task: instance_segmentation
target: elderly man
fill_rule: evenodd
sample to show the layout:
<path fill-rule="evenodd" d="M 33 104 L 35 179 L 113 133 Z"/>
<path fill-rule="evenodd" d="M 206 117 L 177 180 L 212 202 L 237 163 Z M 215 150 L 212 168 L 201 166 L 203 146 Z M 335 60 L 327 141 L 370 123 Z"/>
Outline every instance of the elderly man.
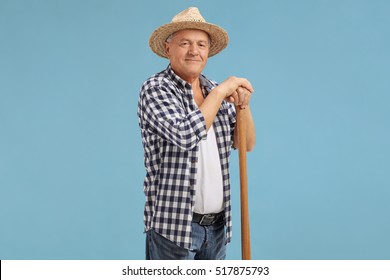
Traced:
<path fill-rule="evenodd" d="M 237 146 L 235 110 L 244 110 L 247 115 L 247 150 L 252 150 L 255 144 L 255 129 L 249 106 L 250 96 L 254 89 L 249 81 L 243 78 L 231 77 L 218 85 L 201 74 L 207 62 L 208 58 L 220 52 L 228 45 L 228 34 L 220 27 L 206 22 L 197 8 L 189 8 L 174 17 L 171 23 L 162 26 L 155 30 L 149 40 L 150 47 L 158 55 L 170 60 L 168 68 L 146 80 L 141 89 L 138 106 L 138 115 L 144 149 L 146 173 L 144 184 L 144 191 L 146 198 L 144 217 L 146 237 L 146 259 L 226 259 L 226 244 L 231 240 L 231 213 L 229 171 L 229 157 L 231 148 Z"/>

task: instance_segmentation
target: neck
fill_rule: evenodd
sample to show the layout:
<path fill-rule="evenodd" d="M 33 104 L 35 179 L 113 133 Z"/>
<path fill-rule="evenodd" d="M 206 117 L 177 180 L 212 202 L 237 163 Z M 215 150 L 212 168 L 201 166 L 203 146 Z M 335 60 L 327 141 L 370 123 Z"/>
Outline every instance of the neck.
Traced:
<path fill-rule="evenodd" d="M 187 77 L 189 76 L 180 75 L 180 73 L 177 73 L 180 78 L 181 78 L 188 83 L 192 85 L 192 87 L 196 86 L 200 84 L 200 81 L 199 76 L 193 76 Z"/>
<path fill-rule="evenodd" d="M 200 80 L 198 76 L 197 78 L 191 79 L 185 79 L 185 81 L 187 81 L 190 85 L 191 83 L 192 88 L 196 88 L 200 87 Z"/>
<path fill-rule="evenodd" d="M 195 76 L 188 76 L 183 73 L 180 71 L 178 71 L 171 66 L 172 70 L 182 79 L 188 83 L 192 85 L 192 87 L 201 85 L 200 84 L 200 82 L 199 75 Z"/>

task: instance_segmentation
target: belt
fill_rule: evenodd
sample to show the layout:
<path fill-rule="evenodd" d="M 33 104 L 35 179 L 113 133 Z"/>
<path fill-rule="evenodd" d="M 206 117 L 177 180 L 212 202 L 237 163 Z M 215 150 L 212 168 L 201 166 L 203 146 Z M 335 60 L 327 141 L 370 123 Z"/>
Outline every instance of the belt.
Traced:
<path fill-rule="evenodd" d="M 197 223 L 201 225 L 208 226 L 213 224 L 224 219 L 224 212 L 222 212 L 214 214 L 199 214 L 194 212 L 193 215 L 192 221 Z"/>

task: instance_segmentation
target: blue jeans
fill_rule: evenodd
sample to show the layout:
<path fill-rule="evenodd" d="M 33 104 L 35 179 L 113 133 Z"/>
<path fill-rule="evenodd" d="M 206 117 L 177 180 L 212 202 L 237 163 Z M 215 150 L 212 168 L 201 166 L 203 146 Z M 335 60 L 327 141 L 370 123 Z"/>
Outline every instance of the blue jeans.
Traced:
<path fill-rule="evenodd" d="M 192 224 L 192 245 L 189 250 L 181 247 L 157 233 L 153 230 L 149 230 L 146 234 L 146 260 L 224 260 L 226 256 L 225 233 L 224 222 L 222 222 L 208 226 L 204 226 L 194 222 Z"/>

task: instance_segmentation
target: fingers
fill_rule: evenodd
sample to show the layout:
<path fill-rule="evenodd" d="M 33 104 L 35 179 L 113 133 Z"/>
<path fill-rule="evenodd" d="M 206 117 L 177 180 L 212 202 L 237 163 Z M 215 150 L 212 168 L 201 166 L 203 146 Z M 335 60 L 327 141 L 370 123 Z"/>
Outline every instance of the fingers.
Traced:
<path fill-rule="evenodd" d="M 225 99 L 225 100 L 230 103 L 235 103 L 235 101 L 233 97 L 231 96 L 230 96 Z"/>
<path fill-rule="evenodd" d="M 220 86 L 225 95 L 225 98 L 228 102 L 233 103 L 237 106 L 240 106 L 244 110 L 248 105 L 250 100 L 250 96 L 252 92 L 254 92 L 253 86 L 251 84 L 247 79 L 235 77 L 233 76 L 224 81 Z"/>
<path fill-rule="evenodd" d="M 250 80 L 244 79 L 246 78 L 231 77 L 231 79 L 233 79 L 236 85 L 236 88 L 240 88 L 239 87 L 246 89 L 251 93 L 255 92 L 253 87 L 249 81 Z"/>
<path fill-rule="evenodd" d="M 241 87 L 240 87 L 235 91 L 228 97 L 227 101 L 233 103 L 237 106 L 240 106 L 241 109 L 245 109 L 249 104 L 251 93 L 250 91 L 245 88 Z"/>
<path fill-rule="evenodd" d="M 236 101 L 235 105 L 238 106 L 240 106 L 241 109 L 245 109 L 249 104 L 251 93 L 248 89 L 243 87 L 240 87 L 236 90 L 237 94 L 238 100 L 234 100 Z"/>
<path fill-rule="evenodd" d="M 235 105 L 238 106 L 239 100 L 239 94 L 237 90 L 233 92 L 230 96 L 230 100 L 232 100 Z"/>

